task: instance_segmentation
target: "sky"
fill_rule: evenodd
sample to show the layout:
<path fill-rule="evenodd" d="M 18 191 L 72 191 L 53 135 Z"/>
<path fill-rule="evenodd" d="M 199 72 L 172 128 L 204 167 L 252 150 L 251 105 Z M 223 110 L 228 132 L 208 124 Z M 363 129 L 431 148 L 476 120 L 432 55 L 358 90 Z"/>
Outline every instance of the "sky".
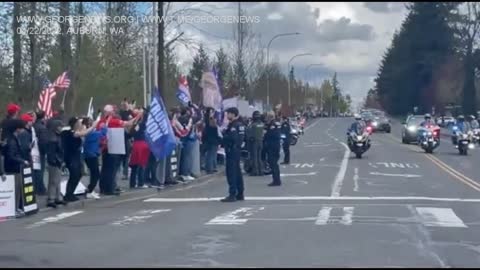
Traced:
<path fill-rule="evenodd" d="M 300 32 L 302 35 L 281 37 L 272 42 L 270 49 L 270 62 L 278 61 L 283 69 L 287 72 L 287 63 L 293 55 L 301 53 L 312 53 L 312 56 L 296 58 L 293 62 L 297 78 L 306 79 L 311 83 L 319 86 L 324 79 L 331 78 L 336 71 L 342 91 L 346 94 L 350 94 L 355 103 L 359 103 L 373 85 L 380 61 L 390 43 L 394 33 L 400 26 L 406 15 L 405 3 L 393 2 L 305 2 L 301 3 L 287 2 L 242 2 L 241 5 L 248 16 L 259 16 L 260 22 L 251 24 L 251 29 L 261 37 L 261 41 L 265 46 L 274 35 L 289 32 Z M 221 46 L 226 47 L 232 38 L 234 24 L 222 23 L 208 24 L 183 25 L 181 31 L 193 39 L 202 42 L 212 56 L 214 51 Z M 188 6 L 209 12 L 213 15 L 237 15 L 238 2 L 219 2 L 217 3 L 195 3 Z M 180 66 L 185 70 L 191 65 L 196 50 L 177 45 L 176 49 Z M 187 3 L 176 3 L 172 10 L 180 9 Z M 310 64 L 322 64 L 311 68 L 307 75 L 305 68 Z M 198 15 L 194 12 L 189 15 Z"/>

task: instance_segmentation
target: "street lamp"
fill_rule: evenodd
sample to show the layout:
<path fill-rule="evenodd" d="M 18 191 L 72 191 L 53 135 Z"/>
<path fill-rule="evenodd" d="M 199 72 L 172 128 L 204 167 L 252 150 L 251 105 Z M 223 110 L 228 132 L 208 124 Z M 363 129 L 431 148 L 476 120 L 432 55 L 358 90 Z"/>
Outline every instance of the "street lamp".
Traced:
<path fill-rule="evenodd" d="M 275 35 L 269 42 L 267 48 L 267 61 L 266 68 L 268 69 L 267 71 L 267 103 L 268 107 L 270 106 L 270 102 L 269 87 L 269 80 L 270 70 L 267 68 L 269 68 L 269 49 L 272 42 L 275 39 L 282 36 L 298 35 L 301 33 L 297 32 L 294 32 L 296 33 L 284 33 Z"/>
<path fill-rule="evenodd" d="M 290 63 L 296 58 L 302 56 L 306 56 L 313 55 L 310 53 L 302 53 L 304 54 L 300 54 L 294 55 L 288 62 L 287 67 L 287 71 L 288 81 L 287 79 L 288 85 L 288 102 L 289 108 L 291 105 L 291 98 L 290 81 Z"/>
<path fill-rule="evenodd" d="M 306 71 L 305 72 L 308 77 L 308 71 L 311 67 L 316 66 L 323 66 L 323 64 L 311 64 L 306 67 Z M 322 111 L 323 109 L 323 94 L 321 90 L 320 92 L 320 98 L 321 100 L 320 105 Z M 305 93 L 305 108 L 306 106 L 306 91 Z M 317 92 L 315 92 L 315 99 L 316 101 L 316 96 Z"/>

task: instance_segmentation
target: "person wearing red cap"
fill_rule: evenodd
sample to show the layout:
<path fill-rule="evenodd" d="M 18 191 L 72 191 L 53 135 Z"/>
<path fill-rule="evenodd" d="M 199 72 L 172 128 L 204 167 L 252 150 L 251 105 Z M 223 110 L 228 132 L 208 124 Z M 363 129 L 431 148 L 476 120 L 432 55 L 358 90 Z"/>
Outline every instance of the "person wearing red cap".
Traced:
<path fill-rule="evenodd" d="M 106 137 L 101 141 L 102 149 L 102 161 L 101 176 L 99 185 L 101 194 L 108 195 L 120 195 L 120 190 L 117 186 L 116 181 L 116 176 L 120 166 L 121 160 L 122 155 L 112 154 L 108 153 Z M 106 124 L 108 128 L 130 128 L 138 118 L 136 118 L 126 121 L 124 121 L 115 116 L 115 111 L 114 106 L 110 105 L 105 105 L 102 116 L 96 127 L 98 131 Z"/>

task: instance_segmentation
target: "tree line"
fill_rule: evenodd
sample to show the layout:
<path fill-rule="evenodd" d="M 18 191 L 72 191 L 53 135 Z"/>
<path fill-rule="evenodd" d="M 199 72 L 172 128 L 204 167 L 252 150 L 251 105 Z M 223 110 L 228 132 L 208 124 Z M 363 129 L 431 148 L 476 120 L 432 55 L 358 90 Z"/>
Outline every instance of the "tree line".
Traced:
<path fill-rule="evenodd" d="M 79 114 L 86 113 L 90 97 L 94 97 L 94 105 L 99 106 L 109 103 L 118 103 L 125 97 L 136 100 L 138 105 L 143 103 L 143 70 L 153 75 L 153 42 L 151 24 L 141 21 L 135 21 L 119 23 L 105 22 L 49 22 L 39 26 L 39 22 L 19 20 L 23 16 L 87 16 L 101 13 L 110 16 L 126 16 L 139 17 L 146 14 L 140 7 L 151 3 L 119 2 L 2 2 L 0 6 L 0 89 L 2 95 L 0 106 L 4 107 L 7 102 L 18 102 L 26 109 L 35 109 L 45 76 L 52 81 L 64 71 L 68 71 L 72 83 L 66 94 L 65 110 L 67 114 Z M 194 103 L 201 104 L 202 91 L 199 84 L 204 70 L 208 67 L 216 66 L 222 97 L 227 98 L 239 95 L 249 100 L 267 101 L 266 80 L 268 71 L 270 84 L 270 104 L 288 104 L 288 76 L 284 74 L 277 61 L 266 66 L 265 47 L 260 36 L 250 24 L 239 24 L 232 32 L 232 39 L 217 50 L 212 50 L 183 31 L 183 27 L 192 25 L 182 25 L 178 22 L 168 20 L 164 27 L 164 37 L 163 64 L 165 79 L 163 93 L 167 106 L 172 107 L 178 105 L 175 94 L 182 71 L 176 49 L 179 45 L 195 52 L 193 63 L 186 73 Z M 303 107 L 307 102 L 320 105 L 322 99 L 325 110 L 344 112 L 349 109 L 351 102 L 350 96 L 342 94 L 336 75 L 319 86 L 310 85 L 304 81 L 295 77 L 295 71 L 293 67 L 289 74 L 291 81 L 291 100 L 294 107 Z M 163 2 L 164 16 L 177 16 L 203 13 L 212 14 L 213 10 L 204 9 L 179 3 Z M 93 34 L 78 31 L 85 27 L 104 31 L 97 31 Z M 56 110 L 60 107 L 61 95 L 57 95 L 53 105 Z M 35 33 L 30 29 L 41 28 L 46 30 Z M 122 30 L 113 32 L 107 30 L 113 27 Z M 239 7 L 242 16 L 247 12 Z M 155 85 L 151 80 L 147 85 Z M 144 53 L 147 61 L 143 61 Z"/>
<path fill-rule="evenodd" d="M 460 106 L 463 114 L 476 114 L 480 100 L 478 93 L 478 88 L 480 60 L 479 40 L 480 20 L 480 3 L 474 2 L 414 2 L 406 4 L 408 14 L 402 23 L 401 27 L 394 33 L 390 47 L 386 51 L 380 64 L 374 87 L 368 91 L 364 106 L 382 108 L 392 115 L 402 115 L 413 112 L 414 107 L 418 108 L 418 113 L 430 113 L 433 109 L 437 113 L 444 113 L 449 106 Z"/>

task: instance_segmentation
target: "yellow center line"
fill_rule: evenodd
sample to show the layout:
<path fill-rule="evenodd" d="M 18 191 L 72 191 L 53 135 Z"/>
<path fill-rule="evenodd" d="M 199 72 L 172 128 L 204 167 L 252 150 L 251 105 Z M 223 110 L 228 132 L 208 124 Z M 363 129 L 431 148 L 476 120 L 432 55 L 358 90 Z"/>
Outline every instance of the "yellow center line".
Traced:
<path fill-rule="evenodd" d="M 471 187 L 477 191 L 480 191 L 480 184 L 477 182 L 457 171 L 436 157 L 431 155 L 425 154 L 426 155 L 422 155 L 431 161 L 441 169 L 449 174 L 454 177 L 454 178 Z M 387 138 L 389 138 L 393 141 L 401 143 L 400 139 L 391 134 L 387 134 Z M 421 152 L 417 148 L 410 145 L 405 145 L 401 145 L 404 146 L 416 152 Z"/>

